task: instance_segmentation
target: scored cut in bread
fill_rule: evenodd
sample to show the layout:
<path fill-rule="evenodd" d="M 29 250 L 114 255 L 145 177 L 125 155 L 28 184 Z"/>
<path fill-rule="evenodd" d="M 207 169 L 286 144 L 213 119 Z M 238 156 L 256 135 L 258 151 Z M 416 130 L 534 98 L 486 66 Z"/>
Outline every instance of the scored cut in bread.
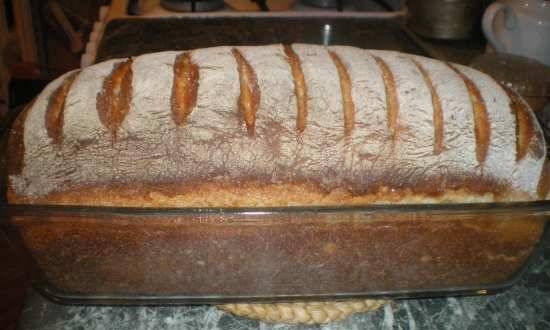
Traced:
<path fill-rule="evenodd" d="M 241 206 L 342 205 L 381 203 L 483 202 L 537 199 L 547 194 L 540 185 L 546 150 L 542 132 L 531 110 L 519 96 L 501 86 L 490 77 L 469 67 L 391 51 L 365 50 L 351 46 L 286 45 L 219 47 L 180 52 L 170 51 L 108 61 L 65 74 L 48 85 L 20 117 L 11 132 L 9 147 L 9 176 L 8 197 L 9 203 L 29 203 L 134 206 Z"/>

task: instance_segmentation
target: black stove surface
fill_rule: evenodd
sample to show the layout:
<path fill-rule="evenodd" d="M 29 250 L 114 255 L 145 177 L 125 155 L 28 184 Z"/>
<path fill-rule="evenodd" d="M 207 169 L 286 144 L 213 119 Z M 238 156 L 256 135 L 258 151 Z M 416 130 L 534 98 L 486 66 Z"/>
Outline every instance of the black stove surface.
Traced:
<path fill-rule="evenodd" d="M 224 0 L 161 0 L 161 6 L 169 10 L 184 12 L 192 12 L 213 11 L 224 7 Z"/>
<path fill-rule="evenodd" d="M 175 18 L 119 19 L 108 22 L 98 50 L 96 62 L 114 58 L 134 56 L 146 53 L 170 50 L 183 50 L 225 45 L 256 45 L 280 43 L 303 43 L 353 46 L 371 49 L 387 49 L 422 55 L 427 55 L 401 28 L 401 22 L 398 18 L 302 17 L 248 17 L 193 17 Z"/>

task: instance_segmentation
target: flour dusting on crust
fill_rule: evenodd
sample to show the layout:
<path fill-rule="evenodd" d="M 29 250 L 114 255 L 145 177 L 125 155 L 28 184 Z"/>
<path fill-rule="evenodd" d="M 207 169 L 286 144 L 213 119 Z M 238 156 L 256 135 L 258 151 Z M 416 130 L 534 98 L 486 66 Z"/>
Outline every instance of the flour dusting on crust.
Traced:
<path fill-rule="evenodd" d="M 436 60 L 390 51 L 372 51 L 344 46 L 329 47 L 296 44 L 291 47 L 300 61 L 307 89 L 307 121 L 302 133 L 297 128 L 297 97 L 291 68 L 283 45 L 218 47 L 189 51 L 190 59 L 199 69 L 196 104 L 184 123 L 177 125 L 171 114 L 174 77 L 173 65 L 180 52 L 173 51 L 143 55 L 132 59 L 132 95 L 129 109 L 113 140 L 110 131 L 100 122 L 97 110 L 97 97 L 103 87 L 103 81 L 123 59 L 108 61 L 83 69 L 72 84 L 65 101 L 62 137 L 58 146 L 48 135 L 45 125 L 45 112 L 51 95 L 69 73 L 50 83 L 38 97 L 29 111 L 24 126 L 24 160 L 21 173 L 10 177 L 11 190 L 17 195 L 32 201 L 66 190 L 139 184 L 145 186 L 175 184 L 184 188 L 203 183 L 239 184 L 251 181 L 273 184 L 305 184 L 315 186 L 328 193 L 340 190 L 359 195 L 384 191 L 411 191 L 434 195 L 450 190 L 468 189 L 480 196 L 498 190 L 519 192 L 534 200 L 545 156 L 528 153 L 521 161 L 516 161 L 515 117 L 510 109 L 508 96 L 496 82 L 486 75 L 467 67 L 454 66 L 476 85 L 484 101 L 490 122 L 491 136 L 487 157 L 481 165 L 476 159 L 476 142 L 472 104 L 463 80 L 446 64 Z M 233 49 L 238 51 L 255 72 L 260 96 L 254 135 L 248 134 L 242 115 L 239 111 L 239 73 Z M 392 73 L 399 106 L 397 116 L 397 138 L 393 142 L 388 131 L 385 86 L 375 56 L 381 58 Z M 348 135 L 345 131 L 342 93 L 338 72 L 329 52 L 336 54 L 350 76 L 352 101 L 355 107 L 355 123 Z M 425 69 L 440 100 L 443 120 L 443 148 L 440 154 L 434 154 L 433 104 L 430 91 L 415 61 Z M 532 144 L 543 143 L 539 127 L 536 123 Z"/>

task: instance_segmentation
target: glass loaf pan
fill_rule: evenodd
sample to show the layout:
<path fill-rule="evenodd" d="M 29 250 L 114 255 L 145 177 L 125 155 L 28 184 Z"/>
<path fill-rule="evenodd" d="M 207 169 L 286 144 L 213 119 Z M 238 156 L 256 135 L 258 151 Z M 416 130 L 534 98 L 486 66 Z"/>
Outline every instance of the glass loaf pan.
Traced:
<path fill-rule="evenodd" d="M 18 205 L 0 207 L 0 222 L 12 242 L 31 262 L 35 286 L 51 297 L 63 302 L 114 303 L 128 304 L 151 303 L 215 303 L 231 301 L 267 301 L 301 299 L 344 298 L 362 296 L 407 297 L 486 293 L 510 286 L 520 275 L 543 235 L 550 208 L 548 201 L 526 203 L 431 205 L 380 205 L 361 207 L 306 207 L 250 209 L 155 209 Z"/>
<path fill-rule="evenodd" d="M 159 209 L 69 206 L 9 205 L 4 200 L 0 204 L 0 229 L 6 232 L 18 256 L 29 262 L 35 287 L 55 300 L 68 303 L 118 304 L 217 303 L 237 301 L 268 301 L 360 297 L 394 297 L 433 296 L 488 293 L 508 287 L 520 277 L 544 235 L 550 213 L 550 201 L 515 203 L 398 205 L 374 205 L 345 207 L 223 208 L 214 209 L 186 208 Z M 1 175 L 0 186 L 5 187 L 5 175 Z M 9 120 L 2 123 L 4 133 L 9 125 Z"/>

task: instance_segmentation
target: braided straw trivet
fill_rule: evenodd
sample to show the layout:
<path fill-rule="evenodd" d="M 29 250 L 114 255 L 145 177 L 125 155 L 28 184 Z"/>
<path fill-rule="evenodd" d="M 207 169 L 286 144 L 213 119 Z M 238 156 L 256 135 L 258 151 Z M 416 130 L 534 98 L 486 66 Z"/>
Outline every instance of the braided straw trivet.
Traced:
<path fill-rule="evenodd" d="M 374 311 L 388 302 L 384 300 L 349 300 L 347 301 L 300 302 L 286 303 L 267 303 L 249 304 L 245 303 L 218 305 L 217 307 L 224 311 L 232 313 L 236 315 L 271 323 L 311 324 L 321 324 L 343 319 L 354 313 Z"/>

